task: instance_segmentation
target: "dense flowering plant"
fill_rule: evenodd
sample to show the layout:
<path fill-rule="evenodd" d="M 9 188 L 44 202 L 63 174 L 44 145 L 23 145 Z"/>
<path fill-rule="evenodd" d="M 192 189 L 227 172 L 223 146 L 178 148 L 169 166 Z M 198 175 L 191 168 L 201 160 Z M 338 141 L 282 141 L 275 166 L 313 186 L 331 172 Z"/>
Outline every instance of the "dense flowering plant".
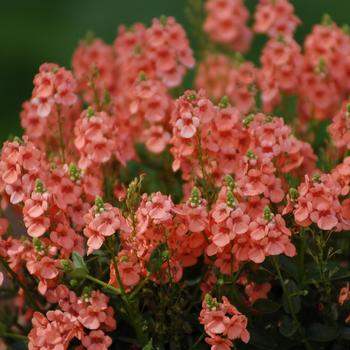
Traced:
<path fill-rule="evenodd" d="M 188 16 L 194 30 L 194 53 L 184 28 L 172 17 L 155 18 L 149 27 L 138 23 L 129 28 L 121 26 L 112 46 L 90 35 L 74 51 L 71 71 L 51 62 L 41 65 L 35 78 L 31 98 L 25 102 L 20 116 L 24 132 L 22 137 L 13 137 L 3 144 L 0 161 L 1 216 L 0 221 L 0 349 L 27 344 L 28 350 L 187 349 L 227 350 L 232 349 L 348 349 L 350 341 L 350 243 L 350 30 L 339 26 L 327 15 L 314 27 L 302 46 L 293 37 L 301 22 L 289 0 L 260 0 L 251 19 L 244 0 L 189 0 Z M 266 38 L 258 63 L 247 61 L 243 55 L 249 50 L 256 34 Z M 195 67 L 192 86 L 186 73 Z"/>

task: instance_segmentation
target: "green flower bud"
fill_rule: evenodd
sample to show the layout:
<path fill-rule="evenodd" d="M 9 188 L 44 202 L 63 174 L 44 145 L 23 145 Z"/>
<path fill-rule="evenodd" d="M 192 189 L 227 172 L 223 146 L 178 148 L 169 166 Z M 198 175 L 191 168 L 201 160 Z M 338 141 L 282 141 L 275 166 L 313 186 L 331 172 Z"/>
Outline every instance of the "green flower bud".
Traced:
<path fill-rule="evenodd" d="M 195 93 L 191 93 L 193 94 L 187 95 L 185 96 L 186 100 L 190 101 L 194 101 L 196 98 L 197 97 Z"/>
<path fill-rule="evenodd" d="M 72 270 L 71 262 L 69 260 L 63 259 L 60 261 L 63 271 L 66 272 L 71 272 Z"/>
<path fill-rule="evenodd" d="M 323 75 L 327 73 L 327 67 L 325 59 L 322 56 L 319 60 L 318 64 L 315 68 L 315 73 L 319 75 Z"/>
<path fill-rule="evenodd" d="M 344 24 L 341 29 L 342 29 L 342 30 L 346 35 L 350 36 L 350 26 L 348 24 Z"/>
<path fill-rule="evenodd" d="M 79 282 L 75 279 L 71 279 L 69 282 L 71 287 L 73 288 L 77 287 L 78 283 Z"/>
<path fill-rule="evenodd" d="M 284 43 L 285 41 L 285 39 L 283 33 L 279 32 L 276 37 L 277 42 Z"/>
<path fill-rule="evenodd" d="M 22 139 L 20 137 L 16 136 L 13 137 L 13 142 L 18 143 L 16 144 L 22 145 L 24 143 Z"/>
<path fill-rule="evenodd" d="M 231 208 L 234 208 L 236 203 L 235 197 L 234 196 L 232 192 L 230 191 L 228 191 L 226 201 L 227 206 Z"/>
<path fill-rule="evenodd" d="M 265 119 L 265 123 L 269 123 L 273 121 L 273 119 L 274 119 L 272 115 L 268 114 L 270 115 L 267 115 Z"/>
<path fill-rule="evenodd" d="M 246 157 L 250 160 L 257 159 L 256 155 L 255 154 L 252 150 L 248 150 L 246 154 Z"/>
<path fill-rule="evenodd" d="M 139 81 L 146 81 L 147 80 L 147 76 L 144 71 L 141 71 L 139 74 Z"/>
<path fill-rule="evenodd" d="M 232 176 L 230 175 L 226 175 L 225 178 L 225 183 L 228 188 L 232 191 L 235 189 L 235 182 Z"/>
<path fill-rule="evenodd" d="M 194 207 L 198 206 L 199 205 L 201 200 L 200 193 L 199 189 L 197 187 L 193 187 L 191 194 L 191 196 L 189 200 L 191 206 Z"/>
<path fill-rule="evenodd" d="M 159 19 L 160 22 L 162 26 L 166 26 L 168 19 L 169 18 L 165 15 L 161 15 Z"/>
<path fill-rule="evenodd" d="M 218 105 L 219 108 L 222 109 L 226 108 L 230 106 L 230 102 L 228 97 L 227 96 L 223 96 Z"/>
<path fill-rule="evenodd" d="M 98 213 L 102 213 L 105 209 L 105 207 L 103 199 L 101 197 L 97 196 L 95 200 L 95 211 L 98 215 Z"/>
<path fill-rule="evenodd" d="M 298 191 L 294 188 L 290 188 L 289 190 L 289 194 L 291 201 L 296 201 L 298 199 L 299 195 Z"/>
<path fill-rule="evenodd" d="M 330 15 L 326 13 L 325 13 L 322 18 L 321 23 L 324 26 L 331 26 L 333 23 L 333 21 Z"/>
<path fill-rule="evenodd" d="M 35 192 L 38 193 L 43 193 L 47 190 L 45 190 L 43 182 L 39 179 L 37 179 L 35 183 Z"/>
<path fill-rule="evenodd" d="M 273 213 L 272 213 L 270 208 L 268 207 L 270 206 L 266 206 L 264 209 L 264 213 L 263 216 L 266 221 L 269 222 L 273 219 Z"/>
<path fill-rule="evenodd" d="M 127 262 L 128 261 L 128 257 L 127 256 L 123 256 L 120 258 L 120 262 Z"/>
<path fill-rule="evenodd" d="M 250 123 L 254 121 L 255 115 L 252 113 L 248 115 L 243 119 L 243 123 L 244 127 L 248 128 L 250 124 Z"/>
<path fill-rule="evenodd" d="M 349 118 L 350 114 L 350 104 L 349 102 L 346 106 L 346 114 Z"/>
<path fill-rule="evenodd" d="M 33 242 L 32 240 L 34 246 L 34 250 L 37 252 L 42 252 L 44 250 L 45 246 L 39 238 L 33 238 Z"/>
<path fill-rule="evenodd" d="M 94 116 L 95 116 L 95 112 L 93 108 L 90 106 L 89 106 L 86 111 L 87 117 L 90 118 Z"/>
<path fill-rule="evenodd" d="M 87 31 L 86 35 L 85 33 L 84 43 L 88 46 L 90 46 L 93 42 L 95 39 L 95 34 L 94 32 L 90 30 L 91 31 Z"/>
<path fill-rule="evenodd" d="M 321 179 L 320 174 L 316 174 L 312 176 L 312 181 L 316 183 L 320 183 L 321 181 Z"/>
<path fill-rule="evenodd" d="M 92 288 L 91 287 L 87 287 L 87 286 L 83 289 L 81 297 L 83 301 L 88 302 L 91 296 L 92 289 L 90 289 Z"/>
<path fill-rule="evenodd" d="M 82 172 L 75 164 L 71 163 L 69 166 L 69 175 L 71 180 L 74 181 L 78 181 L 80 179 Z"/>

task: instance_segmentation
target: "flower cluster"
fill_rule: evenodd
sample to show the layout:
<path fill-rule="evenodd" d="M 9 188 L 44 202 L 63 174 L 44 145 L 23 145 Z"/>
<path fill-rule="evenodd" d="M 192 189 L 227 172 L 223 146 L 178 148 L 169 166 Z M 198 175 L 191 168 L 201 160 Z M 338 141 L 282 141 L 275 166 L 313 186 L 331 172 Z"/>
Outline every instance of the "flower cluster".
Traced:
<path fill-rule="evenodd" d="M 47 312 L 46 316 L 39 312 L 35 312 L 32 319 L 33 327 L 28 336 L 29 340 L 29 350 L 68 348 L 71 341 L 75 338 L 81 340 L 83 347 L 89 350 L 100 349 L 108 349 L 112 342 L 110 337 L 103 332 L 115 330 L 116 325 L 113 308 L 108 305 L 109 297 L 98 291 L 87 291 L 80 297 L 63 285 L 58 285 L 56 289 L 51 291 L 47 299 L 52 303 L 58 304 L 59 309 Z"/>
<path fill-rule="evenodd" d="M 223 55 L 220 54 L 216 55 L 208 55 L 203 62 L 199 65 L 196 77 L 196 87 L 199 89 L 205 90 L 208 96 L 217 103 L 223 96 L 227 96 L 233 105 L 234 105 L 244 114 L 252 111 L 256 106 L 256 91 L 257 69 L 251 62 L 240 62 L 239 58 L 235 62 L 231 62 L 229 58 Z"/>
<path fill-rule="evenodd" d="M 282 94 L 294 94 L 298 93 L 299 85 L 299 77 L 301 74 L 303 67 L 303 60 L 300 47 L 292 38 L 280 36 L 271 38 L 266 45 L 260 58 L 262 66 L 261 70 L 259 72 L 259 87 L 262 93 L 261 100 L 262 98 L 263 107 L 266 112 L 272 112 L 275 106 L 276 106 L 281 102 Z"/>
<path fill-rule="evenodd" d="M 283 179 L 274 177 L 274 173 L 278 170 L 284 173 L 295 171 L 302 166 L 305 172 L 312 171 L 314 166 L 315 156 L 310 146 L 292 136 L 290 128 L 285 124 L 281 118 L 267 116 L 261 113 L 249 114 L 245 119 L 239 110 L 228 103 L 227 99 L 223 99 L 217 107 L 201 92 L 188 91 L 177 100 L 172 118 L 173 132 L 171 153 L 174 155 L 173 170 L 181 168 L 184 179 L 189 180 L 193 172 L 202 178 L 207 173 L 211 173 L 216 182 L 220 184 L 225 174 L 237 174 L 237 178 L 240 177 L 239 186 L 243 196 L 255 196 L 263 193 L 274 202 L 280 202 L 283 198 L 280 193 Z"/>
<path fill-rule="evenodd" d="M 291 233 L 280 214 L 274 215 L 268 206 L 263 207 L 264 203 L 259 204 L 254 206 L 252 202 L 256 201 L 258 194 L 253 194 L 252 198 L 246 202 L 243 201 L 239 202 L 235 197 L 235 193 L 239 196 L 238 192 L 223 188 L 219 195 L 219 200 L 214 204 L 211 214 L 212 222 L 209 238 L 210 243 L 207 249 L 208 256 L 216 256 L 215 266 L 220 269 L 221 273 L 229 275 L 238 269 L 240 263 L 245 261 L 250 260 L 256 263 L 262 263 L 267 256 L 271 256 L 283 254 L 290 256 L 294 256 L 296 252 L 295 248 L 290 239 Z M 231 258 L 233 253 L 234 259 L 234 265 Z M 268 204 L 268 199 L 264 201 Z"/>
<path fill-rule="evenodd" d="M 232 349 L 233 345 L 232 341 L 240 338 L 243 342 L 248 343 L 250 336 L 246 328 L 248 321 L 247 317 L 241 314 L 229 301 L 226 297 L 223 297 L 222 303 L 218 302 L 216 298 L 211 297 L 211 295 L 207 294 L 202 303 L 202 309 L 199 317 L 200 323 L 204 325 L 204 330 L 209 337 L 205 339 L 207 343 L 211 345 L 211 349 L 215 350 L 219 349 L 226 350 Z"/>
<path fill-rule="evenodd" d="M 349 229 L 349 200 L 347 196 L 350 190 L 349 186 L 350 176 L 350 158 L 346 157 L 343 162 L 333 169 L 332 174 L 315 174 L 311 179 L 307 174 L 303 183 L 301 183 L 297 190 L 292 189 L 289 199 L 289 204 L 286 208 L 286 212 L 294 207 L 294 216 L 297 223 L 302 226 L 308 226 L 313 222 L 322 230 L 330 230 L 341 231 Z"/>
<path fill-rule="evenodd" d="M 314 27 L 311 34 L 305 39 L 304 48 L 304 58 L 305 56 L 304 70 L 300 84 L 300 108 L 303 114 L 308 117 L 312 117 L 321 119 L 330 118 L 334 115 L 340 106 L 342 101 L 349 92 L 349 85 L 346 77 L 349 73 L 348 53 L 350 49 L 350 37 L 327 16 L 324 17 L 323 23 Z"/>
<path fill-rule="evenodd" d="M 258 33 L 264 33 L 271 37 L 277 37 L 280 33 L 288 37 L 292 37 L 297 27 L 300 23 L 300 19 L 294 14 L 294 8 L 292 4 L 287 0 L 276 0 L 272 1 L 268 0 L 260 0 L 258 5 L 256 9 L 255 16 L 254 31 Z"/>
<path fill-rule="evenodd" d="M 77 100 L 77 97 L 75 93 L 76 87 L 76 81 L 70 72 L 63 68 L 61 68 L 55 64 L 45 64 L 40 67 L 39 73 L 34 77 L 34 87 L 31 102 L 37 106 L 37 113 L 40 117 L 45 118 L 50 114 L 52 109 L 55 104 L 66 106 L 70 106 L 75 104 Z"/>
<path fill-rule="evenodd" d="M 245 52 L 249 49 L 252 38 L 252 33 L 247 24 L 249 13 L 242 0 L 208 0 L 205 5 L 207 16 L 203 27 L 204 31 L 208 33 L 211 41 L 226 45 L 238 52 Z"/>
<path fill-rule="evenodd" d="M 127 224 L 121 214 L 118 208 L 113 207 L 107 203 L 105 204 L 100 197 L 97 197 L 94 205 L 84 217 L 85 222 L 84 235 L 89 238 L 87 242 L 88 248 L 87 254 L 89 254 L 96 250 L 100 248 L 107 237 L 114 235 L 116 231 L 122 227 L 124 230 L 128 230 Z"/>
<path fill-rule="evenodd" d="M 0 337 L 10 344 L 12 338 L 27 340 L 29 350 L 105 350 L 109 348 L 156 349 L 190 349 L 207 344 L 214 350 L 273 348 L 332 348 L 342 346 L 349 339 L 349 331 L 343 324 L 350 296 L 348 283 L 350 250 L 346 233 L 350 228 L 350 141 L 349 68 L 350 38 L 346 28 L 341 29 L 327 15 L 300 44 L 293 37 L 299 21 L 289 0 L 261 0 L 257 6 L 253 28 L 248 27 L 249 13 L 242 0 L 208 0 L 191 2 L 192 16 L 202 34 L 193 88 L 187 89 L 186 73 L 195 63 L 186 33 L 173 17 L 162 16 L 153 20 L 150 26 L 138 23 L 129 27 L 121 26 L 112 45 L 88 35 L 73 54 L 72 71 L 51 63 L 44 63 L 35 77 L 32 95 L 24 104 L 20 117 L 24 132 L 22 137 L 13 137 L 3 144 L 0 156 L 0 287 L 0 328 Z M 266 34 L 267 40 L 255 65 L 242 56 L 250 47 L 253 32 Z M 333 299 L 340 289 L 339 306 Z"/>

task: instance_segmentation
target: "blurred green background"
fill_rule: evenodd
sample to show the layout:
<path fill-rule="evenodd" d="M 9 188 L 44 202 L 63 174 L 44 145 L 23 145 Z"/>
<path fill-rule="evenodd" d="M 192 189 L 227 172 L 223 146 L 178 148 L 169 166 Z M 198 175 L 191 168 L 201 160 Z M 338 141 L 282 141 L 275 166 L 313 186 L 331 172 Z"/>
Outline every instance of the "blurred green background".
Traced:
<path fill-rule="evenodd" d="M 174 16 L 188 28 L 184 12 L 187 0 L 79 0 L 44 1 L 40 0 L 14 0 L 10 1 L 0 0 L 0 98 L 1 104 L 0 123 L 0 141 L 6 139 L 9 134 L 17 134 L 21 132 L 19 120 L 19 114 L 22 102 L 30 96 L 32 87 L 32 80 L 40 64 L 44 62 L 56 62 L 61 65 L 69 66 L 72 53 L 78 42 L 88 30 L 92 30 L 98 36 L 109 42 L 113 42 L 116 32 L 117 26 L 122 23 L 129 25 L 137 21 L 149 23 L 153 17 L 158 17 L 163 14 Z M 291 0 L 303 22 L 303 26 L 298 29 L 297 36 L 299 42 L 309 32 L 312 25 L 320 20 L 322 14 L 327 12 L 339 24 L 350 23 L 350 0 Z M 246 0 L 247 4 L 252 10 L 256 4 L 257 0 Z"/>

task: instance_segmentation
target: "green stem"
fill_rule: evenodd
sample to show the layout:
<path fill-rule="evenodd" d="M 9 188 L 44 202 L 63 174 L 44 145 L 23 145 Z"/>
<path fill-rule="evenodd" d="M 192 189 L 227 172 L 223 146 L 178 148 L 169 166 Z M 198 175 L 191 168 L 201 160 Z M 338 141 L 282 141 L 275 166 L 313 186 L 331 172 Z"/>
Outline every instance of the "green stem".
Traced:
<path fill-rule="evenodd" d="M 197 136 L 198 160 L 202 174 L 204 185 L 202 186 L 203 194 L 203 195 L 207 202 L 207 206 L 209 210 L 210 209 L 213 201 L 213 199 L 211 195 L 213 190 L 213 185 L 211 181 L 211 179 L 206 169 L 203 156 L 203 150 L 201 140 L 201 133 L 198 129 Z"/>
<path fill-rule="evenodd" d="M 291 314 L 294 321 L 299 325 L 299 321 L 297 319 L 293 304 L 290 298 L 290 296 L 284 280 L 280 270 L 278 262 L 275 256 L 272 258 L 273 264 L 274 266 L 281 284 L 282 288 L 287 300 L 289 310 Z"/>
<path fill-rule="evenodd" d="M 10 338 L 19 340 L 23 340 L 27 341 L 28 339 L 28 337 L 24 335 L 23 335 L 9 332 L 5 332 L 1 334 L 2 336 L 6 338 Z"/>
<path fill-rule="evenodd" d="M 93 92 L 94 100 L 97 110 L 99 111 L 101 110 L 101 106 L 100 99 L 96 86 L 94 78 L 91 83 L 92 90 Z"/>
<path fill-rule="evenodd" d="M 106 242 L 108 242 L 108 247 L 110 251 L 113 264 L 116 273 L 116 277 L 119 284 L 123 302 L 124 302 L 128 317 L 134 329 L 138 342 L 144 347 L 148 342 L 147 336 L 145 334 L 142 329 L 142 322 L 140 314 L 138 309 L 136 309 L 134 303 L 130 301 L 128 296 L 125 291 L 125 288 L 122 281 L 117 262 L 115 258 L 116 253 L 114 247 L 114 241 L 110 240 Z"/>
<path fill-rule="evenodd" d="M 149 279 L 148 275 L 133 291 L 130 295 L 129 298 L 130 299 L 134 299 L 137 295 L 140 290 L 148 283 Z"/>
<path fill-rule="evenodd" d="M 287 300 L 288 307 L 293 320 L 297 326 L 298 327 L 298 331 L 301 337 L 306 349 L 311 350 L 313 349 L 309 342 L 308 341 L 305 337 L 305 335 L 304 331 L 301 326 L 296 313 L 289 293 L 282 275 L 277 258 L 273 255 L 272 260 L 273 264 L 279 278 L 283 292 Z"/>
<path fill-rule="evenodd" d="M 241 273 L 246 264 L 245 263 L 241 263 L 238 270 L 235 274 L 232 280 L 232 284 L 236 283 L 236 282 L 240 276 Z"/>
<path fill-rule="evenodd" d="M 125 288 L 122 281 L 119 269 L 114 255 L 112 256 L 112 260 L 113 264 L 115 270 L 118 283 L 120 287 L 121 293 L 124 299 L 127 300 L 127 296 L 125 290 Z M 114 254 L 114 252 L 112 253 Z"/>
<path fill-rule="evenodd" d="M 57 104 L 58 123 L 59 131 L 59 140 L 61 156 L 61 161 L 64 165 L 65 163 L 65 149 L 64 138 L 63 125 L 63 121 L 61 111 L 61 106 Z"/>
<path fill-rule="evenodd" d="M 191 350 L 195 349 L 197 345 L 199 345 L 202 340 L 203 340 L 206 335 L 204 334 L 202 334 L 197 340 L 189 349 L 190 350 Z"/>
<path fill-rule="evenodd" d="M 327 243 L 324 238 L 323 232 L 321 230 L 320 234 L 320 238 L 318 242 L 318 249 L 319 247 L 318 256 L 318 261 L 320 272 L 320 277 L 326 293 L 326 301 L 331 304 L 331 289 L 329 284 L 329 280 L 327 279 L 325 274 L 324 257 L 324 248 Z"/>
<path fill-rule="evenodd" d="M 93 282 L 100 285 L 109 290 L 115 294 L 117 295 L 121 295 L 121 290 L 110 285 L 90 275 L 86 275 L 85 278 L 92 281 Z"/>
<path fill-rule="evenodd" d="M 231 241 L 230 248 L 230 278 L 233 282 L 234 277 L 233 279 L 233 273 L 234 259 L 233 250 L 232 252 L 233 248 L 233 241 Z"/>
<path fill-rule="evenodd" d="M 305 236 L 303 228 L 300 233 L 300 247 L 298 257 L 298 274 L 299 282 L 302 286 L 304 283 L 304 279 L 305 261 L 305 252 L 306 246 L 305 241 L 306 237 Z"/>

